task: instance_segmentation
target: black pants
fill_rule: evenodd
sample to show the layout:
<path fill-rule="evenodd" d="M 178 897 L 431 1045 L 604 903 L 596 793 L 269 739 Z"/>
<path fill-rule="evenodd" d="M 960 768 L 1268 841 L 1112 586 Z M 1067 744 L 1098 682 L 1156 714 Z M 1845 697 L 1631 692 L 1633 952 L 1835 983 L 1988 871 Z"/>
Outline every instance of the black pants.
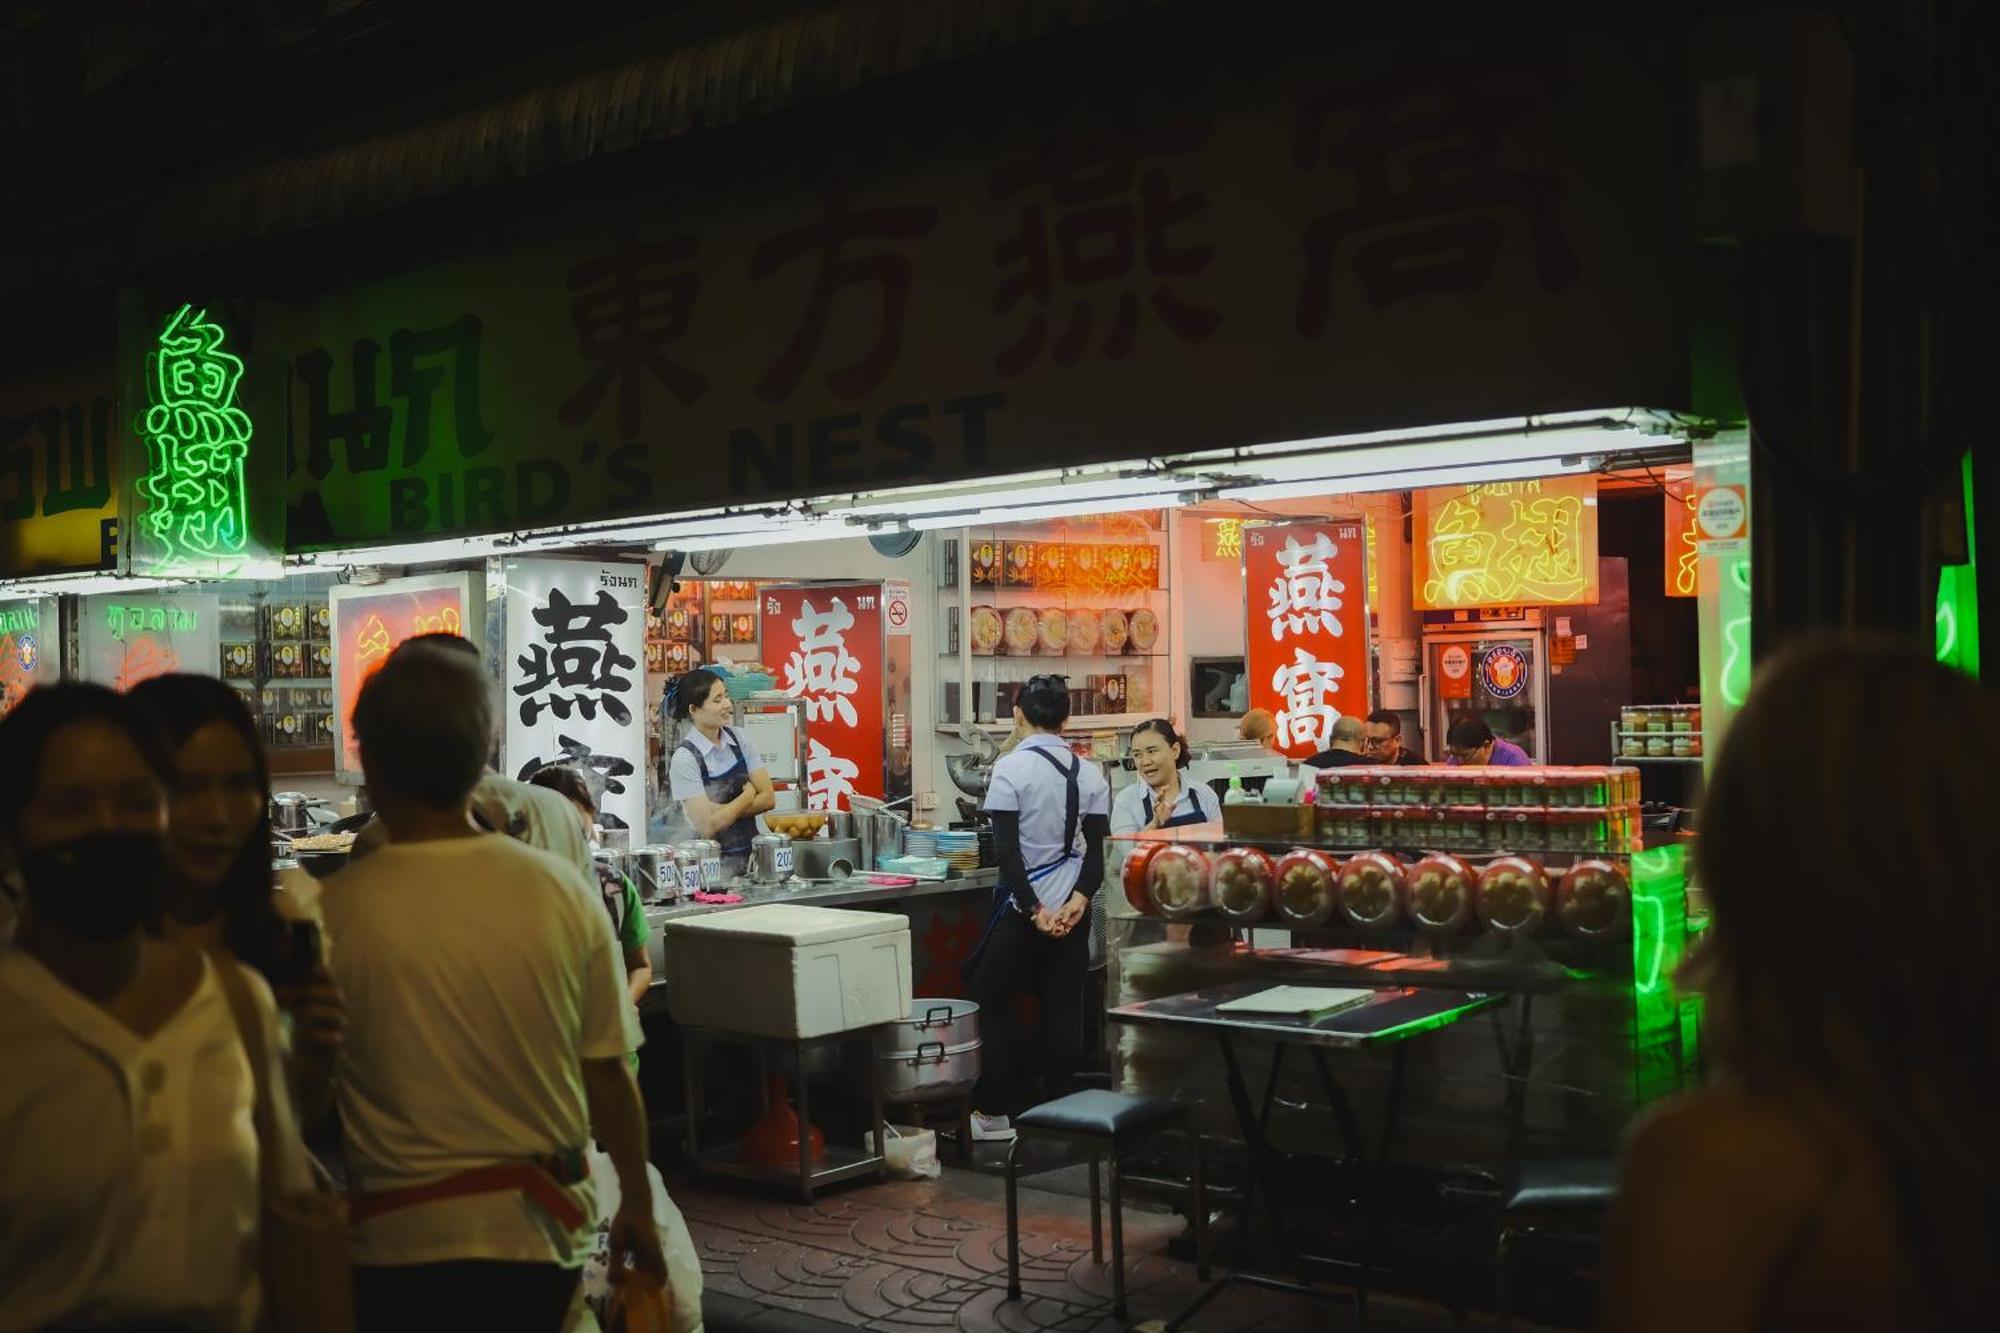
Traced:
<path fill-rule="evenodd" d="M 1071 1092 L 1080 1044 L 1080 1011 L 1088 953 L 1087 923 L 1060 939 L 1040 933 L 1028 918 L 1012 910 L 1005 912 L 991 932 L 968 980 L 969 997 L 980 1006 L 982 1075 L 973 1100 L 982 1113 L 1011 1115 L 1023 1108 L 1018 1100 L 1024 1095 L 1014 1068 L 1016 996 L 1025 991 L 1038 995 L 1040 1040 L 1047 1096 L 1054 1097 Z"/>
<path fill-rule="evenodd" d="M 550 1264 L 488 1260 L 470 1260 L 395 1266 L 357 1265 L 353 1268 L 357 1333 L 397 1333 L 401 1330 L 476 1329 L 519 1330 L 523 1333 L 560 1333 L 580 1276 L 580 1270 Z"/>

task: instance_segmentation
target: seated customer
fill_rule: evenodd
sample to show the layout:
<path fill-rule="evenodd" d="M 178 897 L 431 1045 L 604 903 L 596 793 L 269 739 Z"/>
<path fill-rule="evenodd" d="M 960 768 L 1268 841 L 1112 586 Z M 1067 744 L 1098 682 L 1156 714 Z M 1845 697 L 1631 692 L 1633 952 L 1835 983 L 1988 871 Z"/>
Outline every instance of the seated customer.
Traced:
<path fill-rule="evenodd" d="M 1363 751 L 1372 765 L 1421 766 L 1426 762 L 1417 751 L 1406 748 L 1403 742 L 1401 717 L 1393 710 L 1379 709 L 1368 715 L 1364 723 Z"/>
<path fill-rule="evenodd" d="M 1954 1330 L 1991 1327 L 2000 1303 L 2000 1167 L 2000 1067 L 1985 1046 L 2000 1023 L 1992 961 L 2000 954 L 2000 899 L 1993 890 L 1987 834 L 2000 807 L 2000 704 L 1973 680 L 1940 666 L 1917 646 L 1831 641 L 1794 647 L 1765 667 L 1718 753 L 1695 850 L 1713 917 L 1705 951 L 1682 975 L 1705 973 L 1708 1086 L 1651 1114 L 1632 1134 L 1609 1232 L 1602 1329 L 1617 1333 L 1693 1330 Z M 1882 700 L 1895 700 L 1897 742 L 1925 758 L 1885 782 L 1876 763 Z"/>
<path fill-rule="evenodd" d="M 1486 722 L 1476 716 L 1464 716 L 1454 721 L 1447 732 L 1446 745 L 1449 756 L 1446 763 L 1455 766 L 1535 766 L 1535 762 L 1520 746 L 1496 737 Z"/>
<path fill-rule="evenodd" d="M 1336 721 L 1331 731 L 1329 748 L 1304 761 L 1307 765 L 1318 768 L 1333 768 L 1368 764 L 1378 762 L 1363 753 L 1364 735 L 1363 723 L 1356 718 L 1343 716 Z"/>

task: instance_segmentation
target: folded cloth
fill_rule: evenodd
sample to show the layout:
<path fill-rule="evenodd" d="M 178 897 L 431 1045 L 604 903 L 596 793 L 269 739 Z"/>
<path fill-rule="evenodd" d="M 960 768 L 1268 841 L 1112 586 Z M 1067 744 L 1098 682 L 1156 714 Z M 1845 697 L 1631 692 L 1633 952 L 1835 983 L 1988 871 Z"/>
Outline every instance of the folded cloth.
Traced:
<path fill-rule="evenodd" d="M 693 899 L 696 903 L 721 905 L 739 903 L 745 900 L 742 895 L 733 893 L 714 893 L 703 891 L 698 891 L 693 894 Z"/>

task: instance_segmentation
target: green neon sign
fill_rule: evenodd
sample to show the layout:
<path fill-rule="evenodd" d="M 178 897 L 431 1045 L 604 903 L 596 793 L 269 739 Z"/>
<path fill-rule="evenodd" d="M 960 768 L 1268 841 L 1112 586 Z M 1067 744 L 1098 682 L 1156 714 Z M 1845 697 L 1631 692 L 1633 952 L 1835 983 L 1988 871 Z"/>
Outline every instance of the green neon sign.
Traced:
<path fill-rule="evenodd" d="M 1722 627 L 1724 657 L 1720 678 L 1720 688 L 1724 699 L 1731 708 L 1741 707 L 1747 698 L 1751 677 L 1752 646 L 1750 641 L 1752 616 L 1747 602 L 1739 599 L 1742 613 L 1725 621 Z M 1746 557 L 1733 561 L 1729 568 L 1730 581 L 1738 592 L 1746 599 L 1750 591 L 1750 562 Z"/>
<path fill-rule="evenodd" d="M 183 607 L 159 605 L 152 606 L 111 604 L 105 608 L 106 627 L 112 638 L 123 641 L 128 633 L 155 632 L 191 632 L 198 627 L 198 613 Z"/>
<path fill-rule="evenodd" d="M 1940 570 L 1935 619 L 1937 660 L 1975 677 L 1979 676 L 1979 633 L 1975 523 L 1973 501 L 1972 459 L 1968 451 L 1961 464 L 1967 546 L 1973 557 L 1968 563 L 1948 566 Z"/>
<path fill-rule="evenodd" d="M 39 611 L 32 603 L 20 606 L 0 608 L 0 635 L 16 634 L 25 632 L 32 633 L 39 629 Z"/>
<path fill-rule="evenodd" d="M 142 508 L 136 519 L 139 531 L 158 546 L 146 563 L 152 570 L 215 573 L 231 568 L 244 557 L 249 542 L 245 462 L 254 428 L 237 400 L 244 362 L 223 349 L 224 332 L 202 312 L 184 304 L 168 321 L 147 359 L 147 408 L 141 432 L 147 451 L 147 472 L 136 484 Z"/>

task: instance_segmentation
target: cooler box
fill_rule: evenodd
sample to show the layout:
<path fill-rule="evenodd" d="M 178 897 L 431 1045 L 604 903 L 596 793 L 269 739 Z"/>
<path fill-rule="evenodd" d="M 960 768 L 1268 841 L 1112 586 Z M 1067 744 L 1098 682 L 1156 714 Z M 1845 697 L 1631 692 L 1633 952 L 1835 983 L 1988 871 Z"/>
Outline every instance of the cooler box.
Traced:
<path fill-rule="evenodd" d="M 908 1015 L 912 993 L 909 921 L 899 914 L 768 904 L 725 911 L 667 924 L 662 933 L 669 1008 L 676 1023 L 771 1038 L 808 1038 L 896 1021 Z"/>

